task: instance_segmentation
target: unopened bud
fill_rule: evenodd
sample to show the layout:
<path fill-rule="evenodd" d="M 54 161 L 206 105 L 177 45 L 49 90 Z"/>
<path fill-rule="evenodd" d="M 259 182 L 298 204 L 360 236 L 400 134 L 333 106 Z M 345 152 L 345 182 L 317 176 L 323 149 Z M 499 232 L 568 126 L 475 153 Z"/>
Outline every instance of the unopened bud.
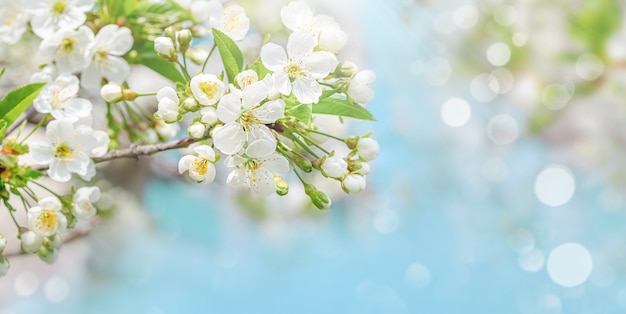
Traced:
<path fill-rule="evenodd" d="M 176 32 L 172 26 L 168 26 L 164 31 L 164 33 L 165 37 L 169 38 L 174 41 L 176 40 Z"/>
<path fill-rule="evenodd" d="M 318 190 L 312 185 L 310 184 L 306 184 L 305 187 L 305 192 L 310 198 L 312 202 L 317 208 L 322 210 L 330 208 L 330 207 L 332 203 L 329 197 L 325 193 Z"/>
<path fill-rule="evenodd" d="M 218 122 L 217 112 L 215 107 L 209 106 L 205 107 L 204 107 L 200 110 L 201 118 L 201 122 L 202 122 L 210 126 L 213 125 Z"/>
<path fill-rule="evenodd" d="M 188 29 L 183 29 L 177 33 L 177 39 L 180 53 L 185 53 L 188 49 L 192 40 L 193 36 L 190 30 Z"/>
<path fill-rule="evenodd" d="M 109 82 L 101 88 L 100 93 L 102 98 L 106 101 L 110 103 L 114 103 L 120 101 L 122 98 L 122 87 L 117 83 L 113 82 Z"/>
<path fill-rule="evenodd" d="M 307 173 L 311 172 L 313 168 L 312 165 L 311 161 L 306 158 L 299 156 L 295 158 L 294 161 L 298 168 L 299 168 L 302 170 Z"/>
<path fill-rule="evenodd" d="M 188 127 L 188 132 L 190 136 L 190 137 L 198 139 L 203 138 L 206 132 L 207 128 L 204 124 L 199 122 L 195 122 Z"/>
<path fill-rule="evenodd" d="M 154 40 L 154 48 L 158 55 L 163 58 L 170 62 L 175 62 L 177 59 L 177 55 L 173 40 L 168 37 L 159 37 Z"/>
<path fill-rule="evenodd" d="M 340 63 L 338 67 L 337 68 L 336 74 L 343 77 L 350 77 L 359 71 L 358 66 L 352 62 L 348 61 L 343 61 L 345 62 Z"/>
<path fill-rule="evenodd" d="M 279 196 L 283 196 L 288 194 L 289 188 L 288 182 L 282 177 L 278 176 L 273 177 L 276 188 L 276 192 Z"/>
<path fill-rule="evenodd" d="M 359 139 L 357 136 L 350 136 L 344 140 L 349 149 L 353 150 L 356 149 Z"/>
<path fill-rule="evenodd" d="M 376 159 L 379 154 L 380 150 L 379 145 L 377 141 L 371 138 L 362 138 L 358 141 L 357 146 L 358 154 L 360 158 L 366 161 L 370 161 Z"/>
<path fill-rule="evenodd" d="M 194 112 L 201 108 L 200 107 L 199 103 L 192 97 L 188 97 L 190 98 L 186 98 L 183 102 L 183 107 L 186 111 L 190 112 Z"/>
<path fill-rule="evenodd" d="M 32 231 L 26 231 L 20 235 L 21 244 L 21 248 L 24 252 L 29 253 L 34 253 L 38 251 L 42 245 L 43 239 L 40 235 L 37 234 Z"/>
<path fill-rule="evenodd" d="M 364 176 L 357 174 L 347 174 L 343 179 L 341 183 L 342 189 L 347 193 L 358 193 L 363 191 L 366 187 L 366 181 Z"/>
<path fill-rule="evenodd" d="M 348 169 L 348 165 L 344 159 L 338 156 L 332 155 L 334 156 L 329 156 L 324 158 L 321 166 L 322 174 L 328 177 L 333 178 L 341 178 L 347 173 Z"/>

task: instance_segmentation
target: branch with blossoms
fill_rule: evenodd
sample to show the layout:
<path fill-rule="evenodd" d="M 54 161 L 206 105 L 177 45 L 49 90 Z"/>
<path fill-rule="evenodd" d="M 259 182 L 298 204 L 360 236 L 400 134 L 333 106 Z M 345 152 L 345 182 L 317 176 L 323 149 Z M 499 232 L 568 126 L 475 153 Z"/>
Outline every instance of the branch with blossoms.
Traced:
<path fill-rule="evenodd" d="M 223 164 L 232 169 L 226 180 L 227 186 L 262 196 L 289 194 L 288 174 L 299 181 L 312 206 L 325 210 L 332 205 L 331 198 L 312 183 L 314 175 L 325 177 L 347 193 L 358 193 L 365 189 L 371 161 L 379 155 L 379 144 L 369 135 L 343 137 L 318 124 L 319 115 L 338 117 L 333 123 L 340 124 L 346 119 L 375 120 L 365 106 L 374 96 L 371 85 L 376 77 L 371 70 L 360 71 L 353 62 L 339 62 L 337 54 L 347 45 L 347 36 L 333 17 L 317 14 L 303 2 L 293 2 L 281 8 L 280 19 L 289 32 L 285 46 L 265 41 L 256 60 L 247 63 L 239 43 L 246 38 L 251 24 L 243 8 L 234 3 L 225 7 L 217 0 L 177 1 L 37 0 L 26 3 L 11 1 L 0 11 L 11 16 L 0 30 L 0 40 L 12 44 L 25 40 L 39 40 L 39 54 L 47 59 L 31 77 L 30 83 L 8 93 L 0 103 L 0 196 L 15 225 L 22 252 L 37 254 L 44 262 L 55 262 L 65 233 L 80 223 L 95 219 L 101 190 L 92 183 L 101 170 L 96 164 L 108 160 L 154 154 L 163 151 L 189 147 L 193 153 L 180 157 L 177 170 L 195 182 L 208 184 L 216 180 L 216 163 L 224 156 Z M 172 82 L 147 93 L 134 92 L 127 80 L 135 64 L 147 67 Z M 43 118 L 26 133 L 26 110 L 36 110 Z M 44 175 L 70 192 L 58 194 L 40 178 Z M 27 222 L 20 222 L 14 214 L 19 208 L 16 202 L 27 212 Z M 156 97 L 156 109 L 136 100 Z M 0 275 L 8 270 L 8 260 L 0 255 Z M 217 60 L 221 70 L 216 73 L 205 70 Z M 170 140 L 180 133 L 181 125 L 187 127 L 183 140 Z M 30 136 L 43 129 L 46 137 L 35 140 Z M 7 240 L 2 235 L 0 239 L 0 254 Z M 36 194 L 34 187 L 46 192 Z"/>

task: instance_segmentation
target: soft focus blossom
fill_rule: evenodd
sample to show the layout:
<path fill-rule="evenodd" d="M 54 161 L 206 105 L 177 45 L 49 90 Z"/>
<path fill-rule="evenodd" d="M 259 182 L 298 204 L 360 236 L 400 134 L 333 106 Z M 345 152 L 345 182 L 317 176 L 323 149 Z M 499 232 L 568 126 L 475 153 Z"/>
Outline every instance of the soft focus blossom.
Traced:
<path fill-rule="evenodd" d="M 376 159 L 380 151 L 380 147 L 377 141 L 371 138 L 361 138 L 358 142 L 357 147 L 357 151 L 360 158 L 366 161 L 370 161 Z"/>
<path fill-rule="evenodd" d="M 340 178 L 344 176 L 347 172 L 347 164 L 345 160 L 338 156 L 335 155 L 325 158 L 322 164 L 321 167 L 323 174 L 329 177 L 334 178 Z"/>
<path fill-rule="evenodd" d="M 86 18 L 85 13 L 93 7 L 96 1 L 94 0 L 32 0 L 28 1 L 23 1 L 28 12 L 32 14 L 31 25 L 34 33 L 42 38 L 47 38 L 60 29 L 64 29 L 69 30 L 77 28 L 85 22 Z"/>
<path fill-rule="evenodd" d="M 194 18 L 199 22 L 206 24 L 210 28 L 214 28 L 223 32 L 232 39 L 236 41 L 242 40 L 246 35 L 250 26 L 250 21 L 246 15 L 244 10 L 241 6 L 234 4 L 224 8 L 221 2 L 217 0 L 212 0 L 210 1 L 194 1 L 191 5 L 190 10 Z"/>
<path fill-rule="evenodd" d="M 41 235 L 31 230 L 30 230 L 21 234 L 20 238 L 21 240 L 21 247 L 24 252 L 29 253 L 33 253 L 37 251 L 41 246 L 43 241 L 43 239 Z"/>
<path fill-rule="evenodd" d="M 0 41 L 1 41 L 7 44 L 15 44 L 20 40 L 28 28 L 28 23 L 30 16 L 22 7 L 22 1 L 12 0 L 0 0 Z"/>
<path fill-rule="evenodd" d="M 160 89 L 157 94 L 156 97 L 158 101 L 158 109 L 156 113 L 157 118 L 162 119 L 167 123 L 173 123 L 177 121 L 180 117 L 179 108 L 179 104 L 180 100 L 175 91 L 172 87 L 166 86 Z"/>
<path fill-rule="evenodd" d="M 359 193 L 363 191 L 366 187 L 366 177 L 359 174 L 354 174 L 352 173 L 345 176 L 342 181 L 342 187 L 346 193 Z"/>
<path fill-rule="evenodd" d="M 73 202 L 72 213 L 76 219 L 81 220 L 88 220 L 92 218 L 96 213 L 96 209 L 93 204 L 99 200 L 101 195 L 99 187 L 80 187 L 75 193 L 73 198 Z"/>

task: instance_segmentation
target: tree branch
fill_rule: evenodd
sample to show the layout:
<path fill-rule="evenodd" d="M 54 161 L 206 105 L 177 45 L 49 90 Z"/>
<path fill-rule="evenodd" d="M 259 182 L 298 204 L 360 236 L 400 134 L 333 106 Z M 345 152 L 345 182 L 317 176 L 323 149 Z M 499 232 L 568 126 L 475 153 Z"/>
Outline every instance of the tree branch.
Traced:
<path fill-rule="evenodd" d="M 151 155 L 159 152 L 187 147 L 192 144 L 205 139 L 205 138 L 197 139 L 189 137 L 164 143 L 154 144 L 145 144 L 143 145 L 133 144 L 127 148 L 111 151 L 101 157 L 93 158 L 93 162 L 98 163 L 123 158 L 137 158 L 141 156 Z M 47 170 L 49 166 L 44 164 L 43 166 L 33 167 L 33 169 L 41 171 Z"/>

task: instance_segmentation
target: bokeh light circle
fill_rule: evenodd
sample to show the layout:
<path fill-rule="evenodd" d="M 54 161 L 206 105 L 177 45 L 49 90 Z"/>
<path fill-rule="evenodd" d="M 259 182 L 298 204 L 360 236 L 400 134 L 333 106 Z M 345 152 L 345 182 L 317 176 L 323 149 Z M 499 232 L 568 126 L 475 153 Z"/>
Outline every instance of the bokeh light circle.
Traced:
<path fill-rule="evenodd" d="M 575 192 L 575 180 L 569 169 L 560 165 L 554 165 L 545 168 L 536 178 L 534 186 L 534 190 L 537 197 L 540 202 L 549 206 L 555 207 L 563 205 L 567 203 L 571 199 Z"/>
<path fill-rule="evenodd" d="M 604 72 L 605 67 L 603 61 L 596 55 L 592 53 L 584 53 L 577 59 L 575 69 L 578 76 L 585 80 L 594 80 L 600 77 Z"/>
<path fill-rule="evenodd" d="M 495 116 L 490 119 L 487 125 L 487 134 L 490 140 L 496 144 L 503 145 L 510 144 L 517 140 L 519 136 L 520 132 L 519 127 L 516 121 L 510 115 L 504 114 L 500 114 Z"/>
<path fill-rule="evenodd" d="M 510 59 L 511 55 L 511 50 L 507 44 L 501 42 L 497 42 L 489 46 L 486 51 L 487 59 L 492 65 L 497 66 L 502 66 L 508 63 Z"/>
<path fill-rule="evenodd" d="M 444 102 L 441 108 L 441 117 L 444 123 L 449 126 L 454 127 L 460 127 L 464 125 L 468 122 L 471 117 L 471 107 L 463 98 L 451 98 Z"/>
<path fill-rule="evenodd" d="M 564 287 L 574 287 L 583 284 L 588 278 L 592 271 L 593 267 L 592 256 L 586 248 L 577 243 L 570 242 L 559 245 L 550 252 L 546 267 L 551 280 L 557 284 Z"/>

